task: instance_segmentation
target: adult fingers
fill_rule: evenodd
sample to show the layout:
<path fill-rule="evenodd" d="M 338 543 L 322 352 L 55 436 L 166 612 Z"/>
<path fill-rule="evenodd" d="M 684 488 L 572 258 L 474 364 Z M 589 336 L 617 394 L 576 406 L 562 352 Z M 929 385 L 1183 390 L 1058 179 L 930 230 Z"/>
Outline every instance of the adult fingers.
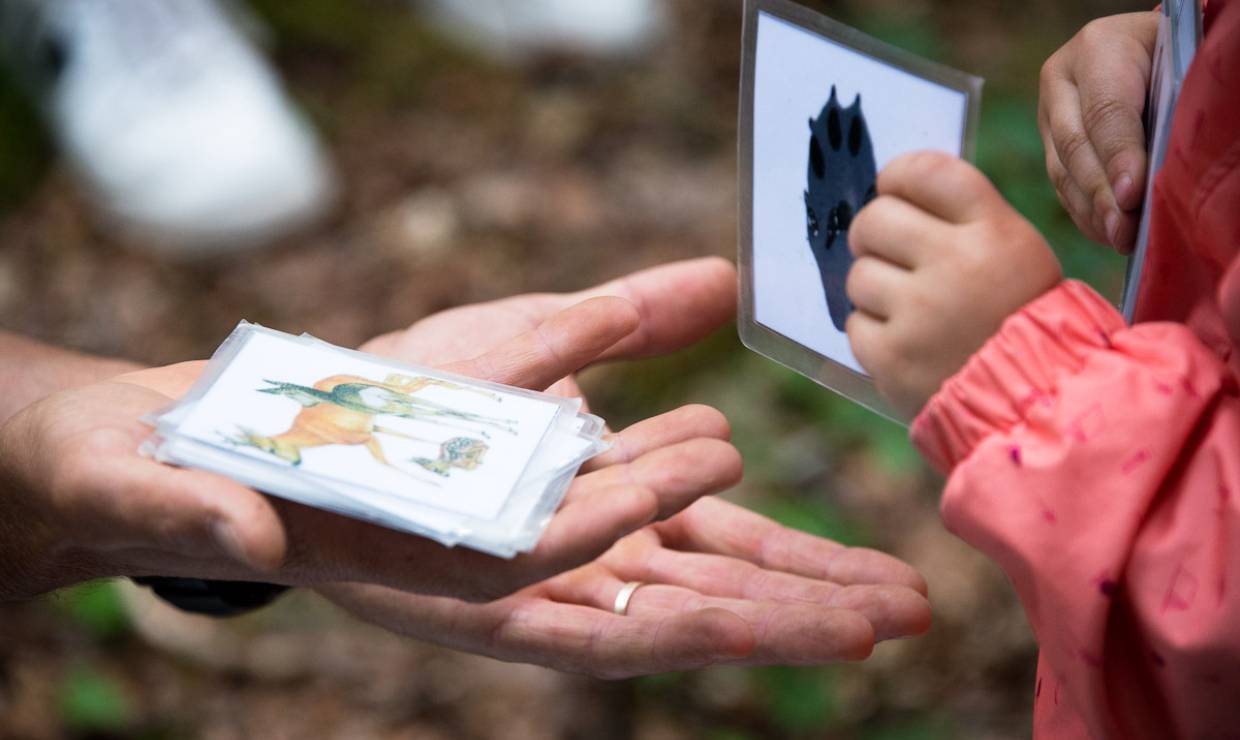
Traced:
<path fill-rule="evenodd" d="M 541 390 L 596 360 L 600 354 L 640 327 L 640 319 L 637 309 L 629 302 L 615 297 L 603 297 L 586 300 L 551 316 L 536 327 L 473 359 L 447 366 L 445 370 L 499 383 Z"/>
<path fill-rule="evenodd" d="M 703 667 L 714 663 L 735 661 L 750 654 L 756 641 L 750 627 L 738 616 L 719 610 L 641 618 L 621 617 L 592 607 L 563 603 L 523 594 L 487 604 L 469 604 L 449 598 L 419 596 L 383 588 L 348 584 L 334 584 L 320 589 L 329 599 L 361 618 L 386 629 L 426 641 L 511 662 L 523 662 L 610 679 Z"/>
<path fill-rule="evenodd" d="M 530 603 L 522 610 L 504 615 L 493 632 L 492 655 L 504 660 L 536 663 L 565 671 L 612 679 L 701 668 L 717 663 L 742 661 L 752 655 L 757 643 L 751 624 L 738 615 L 724 609 L 708 608 L 687 612 L 621 616 L 589 606 L 539 600 Z"/>
<path fill-rule="evenodd" d="M 534 550 L 511 561 L 511 565 L 521 572 L 516 586 L 521 587 L 566 571 L 596 559 L 621 539 L 653 521 L 667 503 L 654 490 L 637 485 L 621 485 L 599 488 L 590 499 L 567 502 L 551 521 Z"/>
<path fill-rule="evenodd" d="M 506 596 L 530 584 L 594 559 L 619 539 L 650 522 L 659 511 L 656 495 L 635 485 L 604 490 L 590 506 L 566 506 L 555 516 L 534 551 L 505 561 L 476 551 L 446 547 L 425 538 L 287 502 L 278 502 L 292 544 L 287 566 L 280 572 L 285 581 L 307 586 L 340 580 L 386 586 L 431 595 L 441 595 L 472 601 L 487 601 Z"/>
<path fill-rule="evenodd" d="M 735 267 L 727 260 L 717 257 L 710 257 L 672 263 L 641 271 L 570 296 L 575 300 L 601 296 L 617 296 L 628 300 L 638 309 L 641 319 L 638 329 L 606 351 L 603 359 L 632 358 L 663 354 L 688 346 L 705 337 L 735 317 L 737 296 Z"/>
<path fill-rule="evenodd" d="M 625 618 L 634 620 L 666 618 L 712 610 L 719 610 L 736 615 L 749 625 L 756 639 L 752 651 L 741 660 L 747 664 L 815 665 L 841 661 L 865 659 L 872 650 L 875 638 L 874 628 L 862 614 L 856 611 L 804 603 L 760 601 L 704 595 L 691 588 L 649 582 L 634 591 L 629 600 Z M 547 594 L 556 601 L 583 604 L 605 612 L 611 610 L 620 591 L 624 586 L 624 579 L 583 568 L 546 584 Z"/>
<path fill-rule="evenodd" d="M 602 562 L 621 580 L 679 586 L 707 596 L 758 602 L 788 603 L 854 610 L 867 618 L 879 640 L 920 634 L 929 628 L 931 617 L 929 604 L 923 595 L 906 586 L 885 584 L 863 584 L 843 586 L 829 581 L 767 569 L 746 561 L 724 556 L 679 552 L 662 548 L 636 547 L 627 552 L 622 546 L 605 555 Z"/>
<path fill-rule="evenodd" d="M 878 175 L 877 188 L 879 195 L 891 195 L 906 201 L 935 217 L 954 223 L 965 223 L 976 219 L 998 206 L 1005 204 L 998 192 L 985 176 L 973 166 L 958 158 L 939 151 L 920 151 L 901 156 L 889 163 Z"/>
<path fill-rule="evenodd" d="M 276 503 L 292 544 L 289 562 L 281 576 L 292 582 L 311 584 L 340 580 L 370 583 L 475 601 L 497 599 L 535 582 L 584 564 L 602 554 L 619 540 L 660 516 L 668 516 L 703 496 L 731 485 L 739 475 L 739 454 L 729 445 L 717 440 L 694 440 L 646 454 L 633 462 L 579 478 L 570 497 L 549 524 L 534 551 L 505 561 L 469 550 L 447 548 L 423 538 L 283 501 Z M 604 476 L 620 467 L 627 470 Z"/>
<path fill-rule="evenodd" d="M 654 526 L 665 546 L 682 551 L 724 555 L 753 563 L 764 568 L 842 584 L 894 584 L 906 586 L 922 594 L 928 593 L 925 581 L 911 566 L 887 554 L 865 548 L 849 548 L 832 541 L 783 526 L 765 517 L 720 499 L 709 498 L 699 501 L 677 517 Z"/>
<path fill-rule="evenodd" d="M 640 421 L 620 432 L 605 436 L 612 445 L 611 449 L 587 462 L 581 472 L 586 473 L 614 465 L 629 463 L 652 451 L 697 438 L 711 438 L 727 441 L 730 437 L 730 425 L 722 413 L 708 406 L 700 405 L 688 405 L 667 413 Z"/>
<path fill-rule="evenodd" d="M 743 473 L 743 464 L 737 450 L 728 443 L 718 439 L 698 438 L 653 450 L 630 462 L 612 465 L 578 477 L 567 497 L 567 504 L 589 503 L 598 499 L 599 491 L 616 486 L 635 485 L 654 492 L 658 500 L 660 517 L 668 517 L 682 510 L 702 497 L 723 491 L 738 483 Z"/>

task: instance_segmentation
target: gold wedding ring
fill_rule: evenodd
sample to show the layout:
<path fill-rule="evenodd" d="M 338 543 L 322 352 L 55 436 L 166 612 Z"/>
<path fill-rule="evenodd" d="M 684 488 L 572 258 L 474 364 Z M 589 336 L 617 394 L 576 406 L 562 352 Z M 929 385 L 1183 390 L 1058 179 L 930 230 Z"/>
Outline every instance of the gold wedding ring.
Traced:
<path fill-rule="evenodd" d="M 614 613 L 620 616 L 626 616 L 632 597 L 636 590 L 645 584 L 639 581 L 627 582 L 621 589 L 616 596 L 613 608 Z"/>

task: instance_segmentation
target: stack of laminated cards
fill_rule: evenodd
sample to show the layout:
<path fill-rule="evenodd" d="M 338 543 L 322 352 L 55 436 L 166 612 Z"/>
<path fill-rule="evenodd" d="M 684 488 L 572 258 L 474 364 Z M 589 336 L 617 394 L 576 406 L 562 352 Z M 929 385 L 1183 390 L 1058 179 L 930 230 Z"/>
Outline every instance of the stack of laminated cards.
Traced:
<path fill-rule="evenodd" d="M 463 545 L 503 558 L 532 550 L 583 462 L 606 449 L 603 420 L 580 412 L 582 402 L 405 365 L 328 344 L 308 336 L 297 337 L 243 322 L 216 352 L 201 378 L 182 400 L 149 420 L 156 431 L 143 450 L 162 462 L 219 473 L 272 495 L 429 538 L 450 546 Z"/>

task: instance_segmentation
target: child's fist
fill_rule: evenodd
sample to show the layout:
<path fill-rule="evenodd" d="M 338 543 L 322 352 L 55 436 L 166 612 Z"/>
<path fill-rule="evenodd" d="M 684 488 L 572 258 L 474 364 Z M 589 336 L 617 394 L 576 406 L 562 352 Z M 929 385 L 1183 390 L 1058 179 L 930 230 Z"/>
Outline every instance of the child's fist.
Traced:
<path fill-rule="evenodd" d="M 939 152 L 920 152 L 897 158 L 878 175 L 878 197 L 858 213 L 850 226 L 850 246 L 856 257 L 847 281 L 847 293 L 856 308 L 846 324 L 850 342 L 858 361 L 874 378 L 877 388 L 898 411 L 912 419 L 936 391 L 998 330 L 1004 319 L 1061 281 L 1061 269 L 1051 249 L 1035 228 L 1015 211 L 980 172 L 964 161 Z"/>

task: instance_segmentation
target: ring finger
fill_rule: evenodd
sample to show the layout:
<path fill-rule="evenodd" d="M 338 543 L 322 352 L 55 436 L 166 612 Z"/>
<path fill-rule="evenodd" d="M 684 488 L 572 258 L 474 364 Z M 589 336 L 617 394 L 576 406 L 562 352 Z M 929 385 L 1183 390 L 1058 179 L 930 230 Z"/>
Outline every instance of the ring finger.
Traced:
<path fill-rule="evenodd" d="M 930 626 L 931 616 L 926 598 L 909 587 L 893 584 L 862 584 L 842 586 L 833 582 L 765 569 L 747 562 L 728 557 L 697 553 L 685 553 L 656 548 L 634 557 L 631 551 L 626 558 L 617 549 L 602 558 L 617 577 L 632 582 L 649 582 L 684 587 L 702 595 L 747 601 L 806 605 L 854 610 L 866 617 L 880 640 L 923 633 Z"/>
<path fill-rule="evenodd" d="M 664 617 L 713 609 L 723 609 L 736 615 L 750 625 L 757 639 L 754 651 L 746 661 L 761 664 L 814 665 L 829 662 L 865 658 L 871 650 L 874 638 L 873 628 L 863 615 L 853 610 L 802 604 L 744 600 L 704 595 L 689 588 L 659 583 L 643 584 L 633 592 L 629 600 L 626 616 L 638 618 Z"/>
<path fill-rule="evenodd" d="M 653 583 L 642 585 L 631 593 L 624 616 L 639 618 L 655 618 L 719 608 L 732 613 L 751 626 L 757 639 L 753 653 L 745 659 L 745 663 L 804 665 L 865 658 L 873 648 L 874 630 L 866 618 L 854 610 L 809 605 L 744 600 L 706 596 L 685 587 Z M 556 601 L 586 605 L 613 613 L 617 598 L 625 587 L 625 582 L 602 569 L 588 568 L 548 582 L 548 595 Z"/>

